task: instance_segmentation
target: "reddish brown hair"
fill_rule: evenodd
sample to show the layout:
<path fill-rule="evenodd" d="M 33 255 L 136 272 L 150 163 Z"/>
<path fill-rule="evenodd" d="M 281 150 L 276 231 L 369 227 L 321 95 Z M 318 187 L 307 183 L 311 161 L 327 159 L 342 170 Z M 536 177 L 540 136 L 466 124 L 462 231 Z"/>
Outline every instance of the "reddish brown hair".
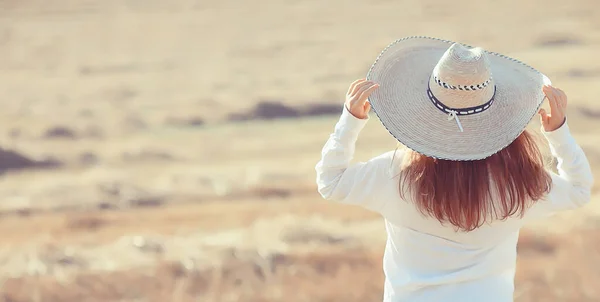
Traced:
<path fill-rule="evenodd" d="M 472 161 L 455 161 L 436 159 L 408 150 L 407 156 L 400 180 L 400 193 L 412 192 L 415 204 L 421 212 L 436 218 L 441 222 L 449 222 L 456 227 L 465 231 L 471 231 L 481 226 L 489 219 L 505 219 L 514 215 L 523 215 L 528 206 L 548 192 L 551 186 L 551 178 L 544 168 L 544 159 L 532 135 L 525 130 L 510 146 L 485 159 Z M 494 200 L 490 197 L 494 191 Z"/>

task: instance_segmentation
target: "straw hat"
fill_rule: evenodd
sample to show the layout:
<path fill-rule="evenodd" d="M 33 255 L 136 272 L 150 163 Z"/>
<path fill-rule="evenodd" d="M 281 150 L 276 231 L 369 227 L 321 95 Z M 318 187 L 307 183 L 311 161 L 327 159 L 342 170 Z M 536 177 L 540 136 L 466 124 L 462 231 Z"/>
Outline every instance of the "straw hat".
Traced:
<path fill-rule="evenodd" d="M 414 151 L 430 157 L 453 160 L 477 160 L 491 156 L 506 147 L 520 135 L 537 112 L 545 97 L 542 91 L 543 85 L 550 84 L 550 80 L 537 70 L 515 59 L 479 48 L 430 37 L 408 37 L 394 42 L 383 50 L 368 72 L 367 79 L 377 83 L 381 86 L 370 95 L 369 102 L 380 121 L 398 141 Z"/>

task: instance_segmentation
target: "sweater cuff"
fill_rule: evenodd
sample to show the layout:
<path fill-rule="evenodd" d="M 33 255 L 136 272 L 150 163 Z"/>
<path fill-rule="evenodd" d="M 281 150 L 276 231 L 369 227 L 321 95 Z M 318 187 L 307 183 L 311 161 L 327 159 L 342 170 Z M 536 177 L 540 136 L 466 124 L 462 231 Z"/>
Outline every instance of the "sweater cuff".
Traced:
<path fill-rule="evenodd" d="M 369 117 L 362 119 L 358 118 L 351 114 L 344 104 L 342 113 L 337 127 L 339 132 L 340 132 L 344 135 L 351 135 L 355 139 L 356 139 L 361 130 L 362 130 L 368 121 Z"/>
<path fill-rule="evenodd" d="M 542 125 L 541 131 L 550 144 L 554 146 L 559 146 L 570 143 L 572 138 L 568 124 L 566 118 L 564 122 L 558 129 L 552 131 L 545 131 Z"/>

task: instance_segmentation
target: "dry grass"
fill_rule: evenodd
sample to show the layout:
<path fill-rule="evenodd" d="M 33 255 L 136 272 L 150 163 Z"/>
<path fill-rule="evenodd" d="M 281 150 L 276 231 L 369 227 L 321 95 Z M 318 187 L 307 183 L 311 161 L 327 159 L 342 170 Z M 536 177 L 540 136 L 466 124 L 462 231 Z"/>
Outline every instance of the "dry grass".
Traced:
<path fill-rule="evenodd" d="M 2 291 L 6 301 L 36 301 L 35 296 L 43 297 L 43 301 L 55 302 L 86 301 L 325 301 L 376 301 L 381 299 L 383 280 L 381 269 L 381 248 L 322 242 L 310 249 L 301 248 L 294 252 L 262 252 L 251 249 L 226 249 L 208 259 L 183 258 L 167 260 L 165 255 L 155 256 L 156 260 L 146 266 L 117 270 L 92 270 L 81 268 L 74 274 L 73 267 L 78 265 L 77 261 L 64 256 L 57 261 L 59 267 L 50 275 L 27 275 L 5 280 Z M 596 268 L 588 264 L 600 262 L 599 241 L 593 239 L 599 235 L 597 230 L 579 230 L 571 235 L 545 236 L 529 231 L 524 232 L 519 243 L 519 267 L 516 280 L 516 301 L 596 301 L 599 294 L 597 286 L 599 276 Z"/>

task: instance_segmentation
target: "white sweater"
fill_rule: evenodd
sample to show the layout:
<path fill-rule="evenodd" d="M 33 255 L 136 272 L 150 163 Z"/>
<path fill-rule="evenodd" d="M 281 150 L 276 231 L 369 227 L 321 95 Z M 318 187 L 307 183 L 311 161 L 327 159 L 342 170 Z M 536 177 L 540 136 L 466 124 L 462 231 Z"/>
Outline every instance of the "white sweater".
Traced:
<path fill-rule="evenodd" d="M 583 151 L 571 135 L 567 124 L 552 132 L 542 132 L 550 144 L 551 152 L 558 160 L 558 175 L 551 172 L 553 184 L 551 192 L 527 211 L 524 219 L 512 218 L 487 224 L 472 232 L 455 232 L 452 227 L 442 225 L 435 219 L 421 215 L 410 200 L 402 200 L 398 193 L 398 171 L 403 152 L 396 152 L 392 166 L 393 151 L 387 152 L 366 162 L 350 163 L 354 154 L 356 141 L 361 130 L 369 119 L 357 119 L 345 109 L 322 151 L 322 157 L 316 166 L 318 190 L 325 199 L 338 201 L 347 204 L 358 205 L 382 215 L 388 236 L 383 261 L 385 280 L 383 301 L 388 302 L 408 301 L 413 302 L 457 301 L 464 302 L 474 301 L 503 302 L 513 301 L 516 248 L 520 228 L 530 219 L 543 217 L 558 211 L 577 208 L 589 202 L 593 180 L 591 169 Z"/>

